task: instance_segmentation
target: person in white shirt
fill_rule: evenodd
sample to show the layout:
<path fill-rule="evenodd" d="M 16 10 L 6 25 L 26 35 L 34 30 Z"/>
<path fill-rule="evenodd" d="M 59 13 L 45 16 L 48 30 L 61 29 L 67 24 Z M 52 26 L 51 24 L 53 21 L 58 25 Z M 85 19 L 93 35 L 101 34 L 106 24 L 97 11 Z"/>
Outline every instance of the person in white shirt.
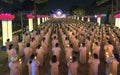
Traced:
<path fill-rule="evenodd" d="M 51 62 L 50 60 L 51 71 L 51 75 L 59 75 L 59 61 L 57 59 L 56 55 L 53 55 Z"/>
<path fill-rule="evenodd" d="M 56 42 L 55 47 L 52 48 L 53 55 L 57 55 L 56 56 L 59 61 L 60 52 L 61 50 L 58 43 L 57 44 Z"/>
<path fill-rule="evenodd" d="M 38 68 L 40 64 L 40 63 L 37 59 L 35 55 L 31 55 L 30 58 L 29 62 L 27 63 L 29 74 L 30 75 L 39 75 L 39 68 Z"/>
<path fill-rule="evenodd" d="M 78 69 L 78 60 L 77 62 L 76 57 L 72 57 L 68 63 L 67 62 L 68 69 L 69 67 L 68 75 L 77 75 Z"/>
<path fill-rule="evenodd" d="M 30 58 L 31 54 L 32 56 L 33 51 L 31 47 L 30 48 L 30 43 L 27 43 L 26 48 L 24 48 L 25 60 L 26 63 Z"/>
<path fill-rule="evenodd" d="M 73 49 L 73 45 L 71 43 L 70 45 L 68 44 L 69 45 L 65 48 L 66 54 L 66 60 L 69 61 L 71 56 L 72 56 Z"/>
<path fill-rule="evenodd" d="M 6 49 L 9 49 L 9 45 L 11 44 L 10 39 L 7 39 L 6 42 Z"/>
<path fill-rule="evenodd" d="M 58 43 L 58 40 L 55 35 L 54 38 L 52 41 L 52 46 L 55 47 L 55 44 Z"/>
<path fill-rule="evenodd" d="M 22 65 L 21 61 L 18 60 L 18 56 L 16 54 L 11 57 L 11 61 L 9 62 L 10 74 L 11 75 L 23 75 L 22 71 L 23 73 L 22 69 Z"/>
<path fill-rule="evenodd" d="M 85 45 L 85 43 L 81 43 L 83 44 L 79 47 L 80 57 L 79 56 L 80 63 L 84 64 L 87 63 L 87 49 Z"/>
<path fill-rule="evenodd" d="M 89 75 L 98 75 L 98 67 L 100 63 L 100 61 L 97 54 L 95 53 L 94 53 L 92 58 L 92 55 L 89 59 L 88 63 L 90 64 Z"/>
<path fill-rule="evenodd" d="M 107 65 L 106 70 L 106 75 L 112 74 L 113 75 L 119 75 L 117 73 L 118 69 L 119 59 L 119 55 L 117 54 L 115 54 L 111 57 L 106 58 Z"/>
<path fill-rule="evenodd" d="M 95 42 L 93 45 L 93 55 L 95 52 L 98 56 L 99 58 L 100 50 L 100 46 L 98 42 Z"/>
<path fill-rule="evenodd" d="M 30 46 L 32 49 L 34 54 L 36 51 L 37 43 L 34 37 L 31 39 Z"/>
<path fill-rule="evenodd" d="M 9 47 L 10 48 L 6 50 L 8 51 L 6 51 L 8 55 L 8 62 L 10 62 L 11 57 L 16 54 L 16 50 L 17 49 L 13 48 L 13 44 L 10 44 Z"/>
<path fill-rule="evenodd" d="M 37 53 L 37 57 L 39 61 L 41 66 L 43 66 L 44 58 L 44 54 L 45 56 L 44 51 L 44 50 L 41 45 L 38 45 L 36 52 Z"/>
<path fill-rule="evenodd" d="M 24 54 L 24 50 L 25 44 L 21 41 L 23 40 L 19 40 L 18 45 L 19 52 L 20 56 L 23 56 Z"/>
<path fill-rule="evenodd" d="M 104 47 L 105 52 L 108 52 L 109 56 L 111 57 L 113 54 L 114 47 L 111 43 L 111 41 L 107 41 L 107 43 Z"/>

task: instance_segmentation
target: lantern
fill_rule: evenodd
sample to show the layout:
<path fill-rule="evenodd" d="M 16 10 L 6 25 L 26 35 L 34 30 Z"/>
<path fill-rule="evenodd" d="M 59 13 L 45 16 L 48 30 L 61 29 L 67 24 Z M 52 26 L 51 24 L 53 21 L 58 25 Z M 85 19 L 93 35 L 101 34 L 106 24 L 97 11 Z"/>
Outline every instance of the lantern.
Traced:
<path fill-rule="evenodd" d="M 84 21 L 84 16 L 82 16 L 82 21 Z"/>
<path fill-rule="evenodd" d="M 39 26 L 40 24 L 40 20 L 41 16 L 39 15 L 35 16 L 37 17 L 37 22 Z"/>
<path fill-rule="evenodd" d="M 90 16 L 87 16 L 87 22 L 90 22 Z"/>
<path fill-rule="evenodd" d="M 31 14 L 29 14 L 27 15 L 29 27 L 29 31 L 32 31 L 33 29 L 33 20 L 34 16 Z"/>
<path fill-rule="evenodd" d="M 15 17 L 15 16 L 9 13 L 1 13 L 0 16 L 0 20 L 2 20 L 2 28 L 3 42 L 3 46 L 7 45 L 5 43 L 7 39 L 11 39 L 9 40 L 12 41 L 12 21 Z"/>
<path fill-rule="evenodd" d="M 45 21 L 45 15 L 42 15 L 42 23 L 46 22 Z"/>
<path fill-rule="evenodd" d="M 116 14 L 115 17 L 115 26 L 116 26 L 120 28 L 120 13 L 118 14 Z"/>
<path fill-rule="evenodd" d="M 79 20 L 79 16 L 77 16 L 77 20 Z"/>
<path fill-rule="evenodd" d="M 99 26 L 101 23 L 101 17 L 102 17 L 100 13 L 98 16 L 97 14 L 97 22 Z"/>

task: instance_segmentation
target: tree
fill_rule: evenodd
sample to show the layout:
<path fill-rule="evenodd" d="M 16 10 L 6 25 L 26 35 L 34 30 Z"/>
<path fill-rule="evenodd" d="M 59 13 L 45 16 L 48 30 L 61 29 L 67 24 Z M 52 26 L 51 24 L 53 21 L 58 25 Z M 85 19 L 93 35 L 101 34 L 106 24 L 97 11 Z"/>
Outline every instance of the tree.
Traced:
<path fill-rule="evenodd" d="M 13 9 L 18 8 L 20 8 L 20 6 L 18 6 L 25 0 L 1 0 L 2 2 L 3 4 L 4 2 L 4 6 L 3 7 L 5 8 L 3 8 L 4 12 L 12 12 Z M 17 5 L 19 3 L 19 5 L 13 6 L 16 4 L 17 1 Z M 4 7 L 6 5 L 8 7 Z M 14 10 L 14 11 L 15 11 L 16 10 Z"/>
<path fill-rule="evenodd" d="M 111 0 L 97 0 L 96 2 L 97 6 L 99 6 Z"/>
<path fill-rule="evenodd" d="M 47 2 L 49 0 L 36 0 L 34 1 L 38 4 Z"/>
<path fill-rule="evenodd" d="M 85 10 L 81 8 L 76 8 L 78 9 L 73 10 L 73 14 L 76 15 L 80 16 L 85 15 Z"/>
<path fill-rule="evenodd" d="M 120 10 L 119 9 L 119 0 L 116 0 L 116 11 Z"/>
<path fill-rule="evenodd" d="M 37 9 L 36 4 L 44 3 L 48 1 L 49 0 L 33 0 L 34 2 L 34 10 L 33 14 L 36 15 L 36 13 Z M 36 28 L 37 22 L 35 18 L 34 20 L 34 25 L 35 23 L 34 28 L 35 30 Z"/>
<path fill-rule="evenodd" d="M 2 7 L 1 9 L 0 7 L 0 13 L 4 12 L 3 11 Z"/>
<path fill-rule="evenodd" d="M 25 1 L 26 0 L 1 0 L 4 2 L 11 4 L 15 1 L 20 1 L 21 3 Z M 47 2 L 49 0 L 31 0 L 29 1 L 34 1 L 38 4 Z"/>
<path fill-rule="evenodd" d="M 37 8 L 36 4 L 41 4 L 47 2 L 49 0 L 33 0 L 34 2 L 34 14 L 36 14 Z"/>
<path fill-rule="evenodd" d="M 14 1 L 20 1 L 21 3 L 25 1 L 26 0 L 1 0 L 4 2 L 11 4 L 13 4 Z"/>

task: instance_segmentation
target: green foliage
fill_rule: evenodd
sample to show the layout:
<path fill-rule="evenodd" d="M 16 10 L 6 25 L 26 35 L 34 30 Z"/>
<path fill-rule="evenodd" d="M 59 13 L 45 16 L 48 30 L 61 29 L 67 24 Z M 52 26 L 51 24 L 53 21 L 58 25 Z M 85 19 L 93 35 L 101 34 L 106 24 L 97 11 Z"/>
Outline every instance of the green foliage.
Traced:
<path fill-rule="evenodd" d="M 15 1 L 19 1 L 17 0 L 1 0 L 4 2 L 11 4 Z M 35 2 L 38 4 L 47 2 L 49 0 L 36 0 Z M 25 1 L 26 0 L 19 0 L 21 3 Z M 35 0 L 30 0 L 33 1 Z"/>
<path fill-rule="evenodd" d="M 13 0 L 1 0 L 4 2 L 11 4 L 13 3 Z"/>
<path fill-rule="evenodd" d="M 96 2 L 97 6 L 101 5 L 111 0 L 97 0 Z"/>
<path fill-rule="evenodd" d="M 36 0 L 37 5 L 38 4 L 47 2 L 49 0 Z"/>
<path fill-rule="evenodd" d="M 81 8 L 76 8 L 78 9 L 73 10 L 73 14 L 75 15 L 79 15 L 80 16 L 85 15 L 85 10 Z"/>
<path fill-rule="evenodd" d="M 2 7 L 1 9 L 0 7 L 0 13 L 4 12 L 3 11 Z"/>
<path fill-rule="evenodd" d="M 25 1 L 26 0 L 1 0 L 4 2 L 11 4 L 15 1 L 20 1 L 21 3 Z"/>

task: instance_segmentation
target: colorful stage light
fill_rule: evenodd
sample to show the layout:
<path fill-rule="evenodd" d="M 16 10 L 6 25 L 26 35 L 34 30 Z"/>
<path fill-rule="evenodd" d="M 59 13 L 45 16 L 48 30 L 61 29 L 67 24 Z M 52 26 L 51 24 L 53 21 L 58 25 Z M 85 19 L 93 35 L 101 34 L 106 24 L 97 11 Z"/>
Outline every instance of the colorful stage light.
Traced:
<path fill-rule="evenodd" d="M 66 14 L 64 13 L 63 12 L 61 9 L 57 9 L 54 13 L 53 15 L 52 13 L 52 17 L 55 18 L 66 18 Z"/>

